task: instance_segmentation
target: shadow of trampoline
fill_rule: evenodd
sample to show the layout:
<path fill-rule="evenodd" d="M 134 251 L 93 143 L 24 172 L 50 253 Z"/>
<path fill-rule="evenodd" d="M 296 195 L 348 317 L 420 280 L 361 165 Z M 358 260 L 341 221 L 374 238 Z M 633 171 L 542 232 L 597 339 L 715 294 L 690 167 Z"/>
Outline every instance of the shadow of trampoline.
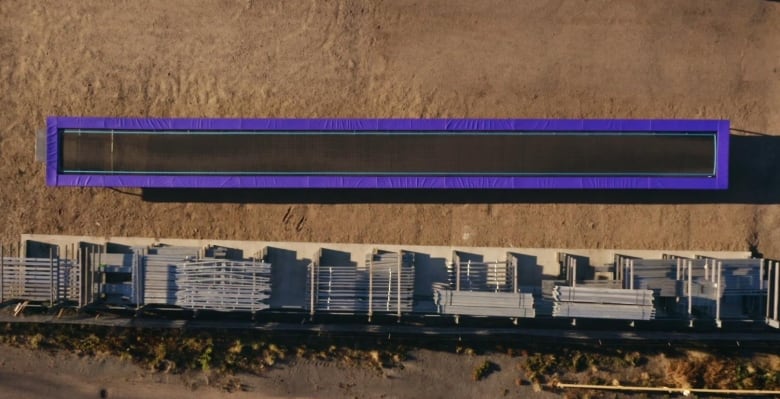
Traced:
<path fill-rule="evenodd" d="M 445 190 L 429 189 L 143 189 L 142 194 L 143 201 L 156 202 L 235 203 L 258 203 L 281 204 L 299 203 L 328 204 L 360 203 L 381 204 L 440 204 L 507 203 L 530 204 L 538 203 L 579 204 L 780 204 L 780 137 L 752 131 L 731 129 L 738 132 L 753 134 L 749 136 L 731 135 L 730 189 L 709 191 L 693 190 L 510 190 L 464 189 Z"/>

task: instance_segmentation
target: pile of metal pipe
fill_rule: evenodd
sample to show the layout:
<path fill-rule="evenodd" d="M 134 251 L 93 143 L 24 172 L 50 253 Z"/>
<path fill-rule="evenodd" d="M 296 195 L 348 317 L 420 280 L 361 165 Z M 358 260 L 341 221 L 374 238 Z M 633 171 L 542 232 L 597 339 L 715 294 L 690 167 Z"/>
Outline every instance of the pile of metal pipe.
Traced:
<path fill-rule="evenodd" d="M 466 316 L 501 316 L 517 318 L 522 317 L 535 317 L 534 298 L 532 294 L 528 293 L 462 291 L 440 288 L 434 288 L 434 300 L 439 313 Z"/>
<path fill-rule="evenodd" d="M 553 289 L 553 317 L 593 318 L 637 320 L 650 320 L 655 318 L 655 309 L 653 303 L 653 291 L 645 289 L 607 289 L 594 287 L 580 286 L 572 287 L 556 285 Z"/>

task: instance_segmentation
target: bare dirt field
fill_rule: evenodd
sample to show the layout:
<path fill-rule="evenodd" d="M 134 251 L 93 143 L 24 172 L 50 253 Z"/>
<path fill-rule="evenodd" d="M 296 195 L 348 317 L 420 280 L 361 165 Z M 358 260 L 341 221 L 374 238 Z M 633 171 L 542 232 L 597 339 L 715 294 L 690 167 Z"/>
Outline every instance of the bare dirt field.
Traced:
<path fill-rule="evenodd" d="M 762 1 L 618 2 L 595 1 L 493 2 L 362 2 L 148 1 L 107 3 L 77 0 L 69 3 L 13 1 L 0 2 L 0 88 L 4 101 L 0 117 L 0 185 L 2 237 L 7 243 L 23 232 L 46 233 L 348 242 L 625 248 L 747 249 L 751 244 L 769 256 L 780 257 L 780 188 L 777 139 L 760 136 L 737 142 L 732 183 L 737 189 L 725 197 L 706 193 L 674 196 L 654 193 L 615 203 L 608 194 L 580 198 L 576 191 L 552 196 L 558 202 L 524 201 L 525 192 L 505 193 L 488 203 L 437 203 L 409 193 L 400 203 L 382 203 L 382 198 L 353 205 L 348 194 L 338 203 L 318 204 L 318 191 L 299 194 L 297 203 L 152 203 L 135 196 L 99 189 L 52 189 L 44 186 L 44 167 L 33 162 L 34 133 L 47 115 L 241 117 L 508 117 L 635 118 L 728 118 L 735 128 L 780 136 L 780 4 Z"/>
<path fill-rule="evenodd" d="M 412 1 L 131 1 L 0 1 L 0 191 L 0 240 L 17 240 L 20 233 L 74 234 L 340 242 L 361 242 L 488 246 L 705 249 L 710 250 L 754 250 L 772 258 L 780 255 L 780 3 L 764 1 Z M 213 117 L 258 117 L 717 118 L 730 119 L 735 130 L 731 186 L 727 193 L 509 193 L 444 195 L 440 193 L 366 194 L 309 191 L 262 202 L 263 192 L 248 201 L 145 201 L 138 191 L 123 193 L 105 189 L 49 188 L 44 185 L 44 166 L 34 163 L 34 133 L 47 115 Z"/>
<path fill-rule="evenodd" d="M 433 351 L 418 351 L 414 353 L 415 359 L 404 368 L 381 371 L 313 361 L 300 361 L 274 368 L 261 376 L 240 375 L 235 379 L 240 386 L 230 393 L 202 373 L 176 374 L 153 372 L 111 356 L 80 357 L 72 354 L 35 351 L 0 345 L 0 395 L 7 398 L 24 399 L 48 398 L 53 399 L 100 398 L 101 392 L 109 399 L 140 399 L 157 398 L 178 399 L 193 398 L 212 399 L 228 397 L 232 399 L 267 398 L 448 398 L 502 397 L 553 398 L 560 396 L 549 392 L 534 392 L 531 386 L 516 386 L 515 381 L 518 372 L 514 369 L 518 360 L 496 354 L 490 357 L 505 372 L 495 372 L 483 381 L 476 382 L 470 377 L 473 369 L 485 356 L 476 356 L 452 362 L 452 355 Z M 46 367 L 48 372 L 41 372 L 41 367 Z"/>

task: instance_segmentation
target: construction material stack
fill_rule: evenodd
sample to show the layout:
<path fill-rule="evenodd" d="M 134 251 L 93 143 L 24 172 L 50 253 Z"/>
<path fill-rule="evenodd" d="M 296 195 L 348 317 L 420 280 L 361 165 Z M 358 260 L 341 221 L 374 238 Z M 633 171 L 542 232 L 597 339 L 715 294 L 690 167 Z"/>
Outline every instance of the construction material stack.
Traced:
<path fill-rule="evenodd" d="M 553 289 L 553 317 L 594 318 L 636 320 L 651 320 L 655 318 L 655 310 L 653 304 L 653 291 L 646 289 L 610 289 L 598 287 L 579 286 L 573 287 L 556 285 Z"/>

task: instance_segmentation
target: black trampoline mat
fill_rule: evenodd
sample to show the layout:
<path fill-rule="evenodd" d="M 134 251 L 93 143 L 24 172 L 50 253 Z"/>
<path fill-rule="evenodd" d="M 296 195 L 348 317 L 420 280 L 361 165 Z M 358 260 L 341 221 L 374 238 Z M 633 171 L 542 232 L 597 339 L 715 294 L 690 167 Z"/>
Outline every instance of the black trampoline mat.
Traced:
<path fill-rule="evenodd" d="M 580 133 L 464 132 L 403 132 L 382 134 L 377 132 L 223 132 L 186 134 L 181 132 L 79 131 L 63 130 L 61 134 L 61 173 L 150 174 L 289 174 L 322 175 L 334 174 L 351 175 L 713 175 L 715 167 L 715 134 Z"/>

